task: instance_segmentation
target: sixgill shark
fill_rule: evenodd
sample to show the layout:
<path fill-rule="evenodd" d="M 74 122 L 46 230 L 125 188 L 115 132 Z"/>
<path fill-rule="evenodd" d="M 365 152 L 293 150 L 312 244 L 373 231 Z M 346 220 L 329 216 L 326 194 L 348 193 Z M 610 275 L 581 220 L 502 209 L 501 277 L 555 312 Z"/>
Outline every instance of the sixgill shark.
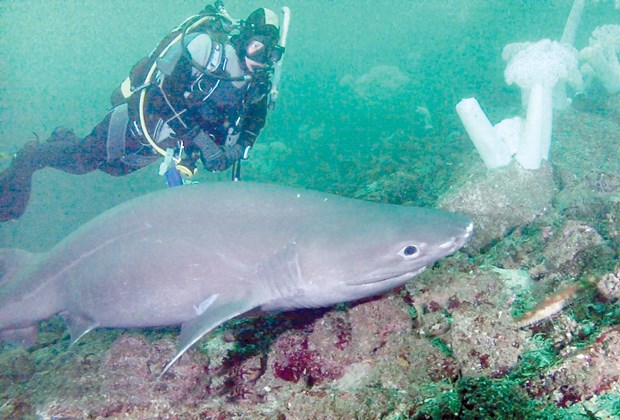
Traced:
<path fill-rule="evenodd" d="M 79 228 L 47 252 L 36 254 L 17 249 L 0 249 L 0 337 L 26 346 L 34 342 L 39 321 L 60 313 L 67 322 L 73 342 L 96 327 L 127 328 L 182 325 L 177 354 L 164 368 L 162 375 L 188 349 L 204 335 L 227 320 L 252 310 L 281 311 L 329 306 L 382 293 L 404 284 L 436 261 L 460 249 L 472 234 L 473 224 L 464 216 L 440 210 L 374 203 L 296 188 L 243 182 L 226 182 L 186 186 L 150 193 L 110 209 Z"/>

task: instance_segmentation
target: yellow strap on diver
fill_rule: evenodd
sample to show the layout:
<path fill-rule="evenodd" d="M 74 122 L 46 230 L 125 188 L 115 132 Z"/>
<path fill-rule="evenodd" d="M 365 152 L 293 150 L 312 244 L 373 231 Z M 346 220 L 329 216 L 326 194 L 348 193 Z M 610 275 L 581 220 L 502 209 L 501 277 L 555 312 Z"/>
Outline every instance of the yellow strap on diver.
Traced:
<path fill-rule="evenodd" d="M 197 169 L 192 170 L 185 166 L 184 165 L 176 164 L 176 168 L 177 170 L 183 177 L 190 178 L 197 172 Z"/>
<path fill-rule="evenodd" d="M 153 149 L 163 156 L 166 156 L 166 150 L 160 147 L 152 138 L 146 125 L 145 108 L 147 89 L 142 89 L 140 94 L 139 107 L 139 115 L 140 123 L 143 134 Z M 147 74 L 144 84 L 146 86 L 150 84 L 154 73 L 157 68 L 157 59 L 156 59 Z M 181 39 L 183 34 L 181 33 L 161 52 L 158 58 L 163 56 L 169 49 Z M 174 158 L 176 164 L 178 158 Z"/>

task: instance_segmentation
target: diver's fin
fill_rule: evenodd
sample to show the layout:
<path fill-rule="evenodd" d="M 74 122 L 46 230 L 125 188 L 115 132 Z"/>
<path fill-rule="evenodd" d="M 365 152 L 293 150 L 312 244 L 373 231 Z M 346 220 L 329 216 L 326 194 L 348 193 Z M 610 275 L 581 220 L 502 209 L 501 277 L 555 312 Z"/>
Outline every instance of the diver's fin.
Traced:
<path fill-rule="evenodd" d="M 194 344 L 206 334 L 221 324 L 235 317 L 260 306 L 248 296 L 247 299 L 232 301 L 227 301 L 217 296 L 219 295 L 214 295 L 206 299 L 204 307 L 201 303 L 200 315 L 190 321 L 183 323 L 177 349 L 177 353 L 174 357 L 164 368 L 159 377 L 160 379 L 180 357 Z"/>

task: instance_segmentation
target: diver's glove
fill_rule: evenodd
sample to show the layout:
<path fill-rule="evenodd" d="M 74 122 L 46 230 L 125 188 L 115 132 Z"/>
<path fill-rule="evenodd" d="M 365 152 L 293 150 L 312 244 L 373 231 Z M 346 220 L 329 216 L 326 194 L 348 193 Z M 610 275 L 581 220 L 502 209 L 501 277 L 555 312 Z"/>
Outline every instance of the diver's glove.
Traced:
<path fill-rule="evenodd" d="M 215 171 L 220 171 L 226 169 L 226 157 L 222 149 L 214 141 L 214 140 L 203 131 L 201 131 L 194 137 L 193 142 L 200 150 L 200 158 L 206 170 Z"/>
<path fill-rule="evenodd" d="M 194 137 L 193 142 L 201 151 L 201 156 L 200 158 L 205 168 L 210 171 L 223 171 L 229 167 L 243 156 L 243 148 L 239 145 L 223 146 L 219 146 L 214 142 L 213 138 L 208 135 L 203 131 L 200 131 L 197 136 Z"/>

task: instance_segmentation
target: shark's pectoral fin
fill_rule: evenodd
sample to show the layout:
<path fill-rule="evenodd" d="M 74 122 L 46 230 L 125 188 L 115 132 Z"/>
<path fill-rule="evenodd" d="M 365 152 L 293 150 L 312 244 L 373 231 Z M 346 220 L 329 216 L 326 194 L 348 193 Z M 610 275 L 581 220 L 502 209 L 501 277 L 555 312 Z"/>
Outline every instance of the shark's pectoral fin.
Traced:
<path fill-rule="evenodd" d="M 99 325 L 97 322 L 88 317 L 77 315 L 71 314 L 65 311 L 60 314 L 68 325 L 69 330 L 71 338 L 71 345 L 75 344 L 78 340 L 90 331 L 98 327 Z"/>
<path fill-rule="evenodd" d="M 249 296 L 245 299 L 232 301 L 219 298 L 216 294 L 215 297 L 206 309 L 197 317 L 183 324 L 177 348 L 177 353 L 174 357 L 164 368 L 159 377 L 160 379 L 172 365 L 194 344 L 206 334 L 221 324 L 235 317 L 258 307 L 261 303 L 258 303 Z"/>
<path fill-rule="evenodd" d="M 182 325 L 177 352 L 173 359 L 165 366 L 159 377 L 161 378 L 165 373 L 181 356 L 185 352 L 203 336 L 221 324 L 235 317 L 260 307 L 275 300 L 284 299 L 297 295 L 301 287 L 303 280 L 298 259 L 296 244 L 293 242 L 262 263 L 257 267 L 255 283 L 264 286 L 263 290 L 258 291 L 254 290 L 250 296 L 249 292 L 245 298 L 233 301 L 222 298 L 217 294 L 209 297 L 195 307 L 198 316 Z M 279 301 L 278 306 L 284 306 Z"/>

